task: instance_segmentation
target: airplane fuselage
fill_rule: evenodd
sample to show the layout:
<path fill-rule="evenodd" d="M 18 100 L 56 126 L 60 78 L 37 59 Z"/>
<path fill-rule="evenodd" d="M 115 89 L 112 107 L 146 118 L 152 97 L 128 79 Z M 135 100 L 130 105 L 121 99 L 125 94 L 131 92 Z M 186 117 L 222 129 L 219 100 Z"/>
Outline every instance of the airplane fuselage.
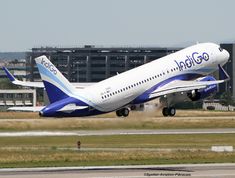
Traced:
<path fill-rule="evenodd" d="M 46 107 L 43 111 L 43 115 L 46 116 L 56 115 L 56 113 L 61 116 L 82 116 L 99 114 L 114 111 L 123 107 L 129 104 L 134 104 L 143 103 L 155 98 L 151 97 L 151 93 L 159 88 L 172 81 L 179 80 L 194 80 L 201 76 L 205 76 L 217 70 L 219 65 L 223 65 L 227 62 L 228 54 L 225 50 L 221 51 L 218 45 L 211 43 L 204 43 L 202 44 L 198 44 L 193 46 L 171 54 L 138 67 L 122 73 L 97 83 L 84 89 L 72 94 L 69 98 L 65 98 L 64 100 L 58 101 Z M 71 104 L 81 108 L 70 112 L 62 112 L 66 106 Z M 56 112 L 48 112 L 53 110 Z M 53 71 L 55 74 L 55 69 Z"/>
<path fill-rule="evenodd" d="M 134 104 L 143 103 L 152 99 L 148 97 L 150 93 L 165 84 L 171 81 L 176 80 L 193 80 L 199 77 L 207 75 L 217 70 L 218 68 L 218 64 L 223 64 L 226 62 L 221 60 L 223 59 L 222 52 L 220 52 L 217 45 L 211 44 L 206 43 L 187 48 L 159 59 L 155 60 L 151 62 L 136 68 L 115 76 L 100 82 L 85 89 L 84 92 L 88 92 L 89 94 L 88 98 L 95 104 L 94 107 L 97 106 L 103 110 L 101 111 L 111 111 L 123 106 L 131 102 Z"/>

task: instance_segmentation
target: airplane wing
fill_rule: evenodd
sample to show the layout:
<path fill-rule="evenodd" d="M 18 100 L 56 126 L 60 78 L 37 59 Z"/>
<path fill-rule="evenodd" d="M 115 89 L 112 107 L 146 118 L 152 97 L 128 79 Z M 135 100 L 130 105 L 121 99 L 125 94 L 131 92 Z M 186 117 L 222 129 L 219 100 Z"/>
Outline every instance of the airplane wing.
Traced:
<path fill-rule="evenodd" d="M 220 80 L 210 81 L 204 81 L 198 80 L 188 81 L 176 80 L 169 83 L 163 86 L 158 88 L 150 93 L 149 97 L 152 98 L 154 98 L 169 94 L 183 92 L 198 89 L 202 89 L 207 87 L 211 85 L 222 83 L 226 81 L 230 80 L 230 78 L 226 71 L 219 65 L 218 66 L 221 76 Z"/>
<path fill-rule="evenodd" d="M 157 89 L 152 92 L 151 91 L 150 98 L 152 98 L 159 97 L 165 95 L 173 93 L 176 93 L 188 91 L 197 89 L 201 89 L 205 88 L 210 85 L 222 83 L 224 82 L 224 80 L 210 81 L 196 81 L 198 80 L 190 81 L 186 81 L 176 80 L 164 85 L 164 86 Z"/>
<path fill-rule="evenodd" d="M 21 111 L 34 112 L 38 112 L 42 110 L 45 106 L 37 106 L 33 107 L 11 107 L 6 110 L 13 111 Z"/>
<path fill-rule="evenodd" d="M 44 88 L 44 86 L 43 82 L 33 82 L 21 81 L 15 78 L 9 71 L 6 67 L 3 67 L 3 69 L 5 72 L 10 81 L 14 84 L 27 87 L 33 87 L 40 88 Z"/>
<path fill-rule="evenodd" d="M 9 79 L 13 84 L 27 87 L 42 88 L 44 88 L 44 86 L 43 82 L 35 82 L 21 81 L 15 78 L 9 71 L 6 67 L 3 67 L 3 71 L 4 70 L 6 74 Z M 72 83 L 72 85 L 74 85 L 77 89 L 81 89 L 85 88 L 94 84 L 95 83 Z"/>

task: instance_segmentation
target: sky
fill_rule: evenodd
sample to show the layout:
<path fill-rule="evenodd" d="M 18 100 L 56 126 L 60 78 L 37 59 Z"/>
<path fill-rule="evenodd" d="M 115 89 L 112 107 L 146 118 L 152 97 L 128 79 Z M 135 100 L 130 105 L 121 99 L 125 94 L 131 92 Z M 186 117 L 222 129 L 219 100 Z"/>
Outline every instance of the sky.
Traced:
<path fill-rule="evenodd" d="M 174 47 L 178 46 L 182 47 L 200 42 L 213 42 L 218 43 L 235 42 L 235 1 L 233 0 L 137 0 L 0 0 L 0 52 L 23 51 L 28 51 L 34 47 L 48 46 L 57 47 L 73 47 L 87 45 L 95 45 L 107 47 L 113 46 L 164 47 Z"/>

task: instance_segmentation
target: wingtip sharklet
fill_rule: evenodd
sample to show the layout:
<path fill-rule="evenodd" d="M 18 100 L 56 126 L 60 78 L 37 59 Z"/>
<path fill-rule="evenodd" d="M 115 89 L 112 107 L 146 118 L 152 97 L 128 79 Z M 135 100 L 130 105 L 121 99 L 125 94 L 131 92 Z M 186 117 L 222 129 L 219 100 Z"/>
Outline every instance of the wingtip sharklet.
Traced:
<path fill-rule="evenodd" d="M 5 72 L 7 76 L 11 82 L 16 81 L 16 79 L 13 74 L 12 75 L 6 67 L 2 67 L 2 68 Z"/>

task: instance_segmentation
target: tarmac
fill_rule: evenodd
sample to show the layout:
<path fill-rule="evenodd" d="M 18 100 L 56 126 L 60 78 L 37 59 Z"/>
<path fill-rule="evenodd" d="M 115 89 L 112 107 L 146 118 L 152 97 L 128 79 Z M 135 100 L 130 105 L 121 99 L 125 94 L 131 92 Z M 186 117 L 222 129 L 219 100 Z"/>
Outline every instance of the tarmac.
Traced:
<path fill-rule="evenodd" d="M 181 134 L 224 134 L 235 133 L 235 128 L 217 128 L 215 129 L 160 129 L 150 130 L 152 129 L 146 130 L 131 130 L 127 129 L 115 130 L 90 130 L 70 131 L 27 131 L 7 132 L 0 132 L 0 137 L 15 137 L 36 136 L 95 136 L 116 135 L 152 135 Z"/>
<path fill-rule="evenodd" d="M 190 177 L 197 178 L 231 178 L 235 177 L 235 163 L 224 163 L 220 164 L 188 164 L 166 165 L 149 165 L 127 166 L 110 166 L 88 167 L 64 167 L 38 168 L 20 168 L 0 169 L 0 177 L 3 178 L 60 178 L 64 177 L 75 178 L 133 178 L 158 177 L 170 177 L 168 178 L 177 177 L 182 177 L 186 178 Z"/>

